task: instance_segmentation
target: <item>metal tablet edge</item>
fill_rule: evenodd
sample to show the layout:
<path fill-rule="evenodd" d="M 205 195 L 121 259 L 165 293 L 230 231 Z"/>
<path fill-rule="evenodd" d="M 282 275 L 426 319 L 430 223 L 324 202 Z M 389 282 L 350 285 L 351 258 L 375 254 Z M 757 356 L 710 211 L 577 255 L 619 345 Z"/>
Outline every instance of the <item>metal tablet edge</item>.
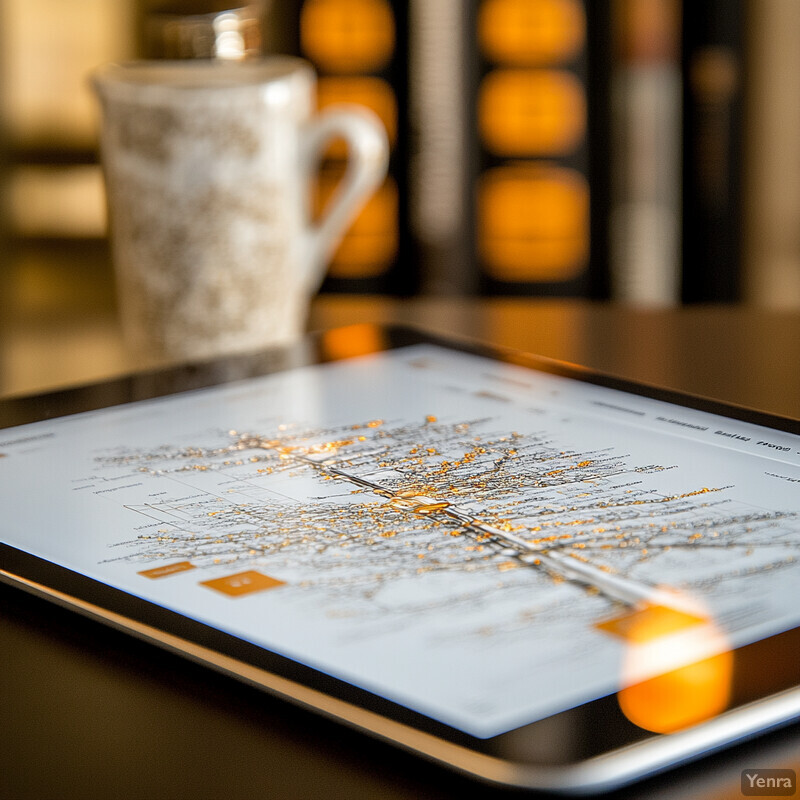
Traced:
<path fill-rule="evenodd" d="M 683 732 L 634 744 L 576 764 L 559 767 L 534 767 L 512 763 L 468 749 L 246 663 L 0 568 L 0 581 L 79 613 L 281 698 L 437 763 L 445 765 L 467 775 L 496 784 L 577 795 L 585 795 L 613 789 L 706 755 L 739 741 L 790 723 L 800 715 L 800 686 L 725 713 L 709 722 Z"/>

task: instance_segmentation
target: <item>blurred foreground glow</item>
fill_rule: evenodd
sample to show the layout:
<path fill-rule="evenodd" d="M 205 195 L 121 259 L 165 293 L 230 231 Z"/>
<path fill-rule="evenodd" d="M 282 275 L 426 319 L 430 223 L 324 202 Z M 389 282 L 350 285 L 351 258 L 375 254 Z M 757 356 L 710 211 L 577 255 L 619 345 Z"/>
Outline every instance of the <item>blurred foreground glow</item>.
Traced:
<path fill-rule="evenodd" d="M 620 707 L 625 716 L 637 726 L 656 733 L 672 733 L 713 718 L 727 709 L 730 698 L 733 670 L 733 654 L 723 634 L 710 618 L 697 610 L 686 610 L 685 603 L 678 607 L 652 604 L 645 604 L 625 614 L 598 624 L 598 628 L 625 639 L 626 647 L 622 669 L 622 687 L 617 696 Z"/>

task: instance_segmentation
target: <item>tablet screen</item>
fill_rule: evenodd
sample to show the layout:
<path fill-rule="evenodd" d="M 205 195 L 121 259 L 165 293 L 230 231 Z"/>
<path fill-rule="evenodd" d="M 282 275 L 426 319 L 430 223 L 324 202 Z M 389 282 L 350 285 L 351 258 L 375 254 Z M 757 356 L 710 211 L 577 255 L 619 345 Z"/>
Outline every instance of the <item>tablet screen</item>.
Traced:
<path fill-rule="evenodd" d="M 0 487 L 15 509 L 0 516 L 2 542 L 263 647 L 478 738 L 493 737 L 617 691 L 687 662 L 701 661 L 800 625 L 800 502 L 800 437 L 790 433 L 428 343 L 5 429 L 0 432 Z"/>

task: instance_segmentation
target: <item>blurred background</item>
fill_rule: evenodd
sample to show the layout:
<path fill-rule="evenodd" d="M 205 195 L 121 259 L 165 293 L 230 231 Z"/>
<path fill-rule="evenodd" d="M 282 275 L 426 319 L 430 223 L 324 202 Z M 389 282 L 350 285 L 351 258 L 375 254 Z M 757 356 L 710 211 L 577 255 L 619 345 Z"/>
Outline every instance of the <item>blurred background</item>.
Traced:
<path fill-rule="evenodd" d="M 110 359 L 106 317 L 115 312 L 102 180 L 96 153 L 97 113 L 86 76 L 100 62 L 143 57 L 251 57 L 270 52 L 296 53 L 312 61 L 319 73 L 319 103 L 360 102 L 378 112 L 393 145 L 389 177 L 353 225 L 334 258 L 322 292 L 330 295 L 584 298 L 658 310 L 699 303 L 731 303 L 778 310 L 800 310 L 800 19 L 797 0 L 475 0 L 242 0 L 165 3 L 154 0 L 0 0 L 0 153 L 2 274 L 0 278 L 0 385 L 24 386 L 25 364 L 46 357 L 58 332 L 56 309 L 70 306 L 88 311 L 72 347 L 85 361 Z M 168 34 L 176 18 L 232 7 L 246 23 L 221 49 L 202 52 Z M 322 167 L 316 192 L 320 208 L 342 171 L 343 149 L 334 143 Z M 36 319 L 36 331 L 19 340 L 26 321 Z"/>

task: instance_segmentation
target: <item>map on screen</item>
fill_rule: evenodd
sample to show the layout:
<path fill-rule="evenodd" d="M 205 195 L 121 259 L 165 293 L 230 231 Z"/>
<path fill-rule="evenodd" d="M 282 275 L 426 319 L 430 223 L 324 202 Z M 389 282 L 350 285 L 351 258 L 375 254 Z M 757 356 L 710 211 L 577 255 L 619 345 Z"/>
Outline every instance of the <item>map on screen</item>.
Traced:
<path fill-rule="evenodd" d="M 492 736 L 617 690 L 621 685 L 630 624 L 647 606 L 713 622 L 726 647 L 739 646 L 800 624 L 797 591 L 800 584 L 800 440 L 790 434 L 432 345 L 416 346 L 0 431 L 0 484 L 16 507 L 0 519 L 3 542 L 251 641 L 479 737 Z"/>

